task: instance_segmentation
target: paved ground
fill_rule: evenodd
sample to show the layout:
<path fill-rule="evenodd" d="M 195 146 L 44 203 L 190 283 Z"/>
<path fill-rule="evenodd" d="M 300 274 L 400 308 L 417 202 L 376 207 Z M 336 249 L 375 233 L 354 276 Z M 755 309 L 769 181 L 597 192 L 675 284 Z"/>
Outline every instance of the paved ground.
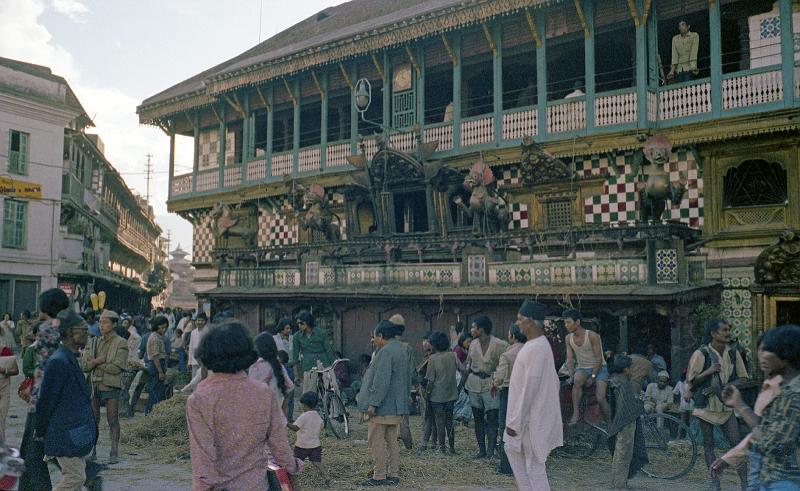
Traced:
<path fill-rule="evenodd" d="M 146 451 L 135 450 L 122 444 L 120 451 L 121 463 L 109 467 L 104 473 L 104 489 L 108 491 L 177 491 L 190 489 L 191 471 L 189 460 L 179 459 L 169 462 L 158 462 L 148 456 Z M 610 479 L 607 452 L 591 462 L 570 460 L 563 458 L 551 458 L 547 465 L 553 490 L 585 491 L 605 490 Z M 696 491 L 705 488 L 705 467 L 700 458 L 694 472 L 678 482 L 657 481 L 639 476 L 631 481 L 631 489 L 653 491 Z M 7 422 L 7 436 L 9 444 L 18 446 L 23 434 L 26 408 L 24 403 L 12 392 L 11 408 Z M 511 487 L 436 486 L 428 488 L 444 491 L 498 491 L 515 489 Z M 106 464 L 109 451 L 107 425 L 102 421 L 97 460 Z M 353 489 L 354 485 L 350 482 L 335 482 L 333 489 Z M 738 489 L 729 474 L 722 488 L 726 490 Z M 353 452 L 365 452 L 366 448 L 359 442 L 353 442 Z M 467 446 L 468 431 L 458 435 Z M 58 480 L 58 470 L 53 467 L 51 471 L 54 482 Z M 403 460 L 417 458 L 403 450 Z M 12 381 L 12 388 L 16 388 L 21 380 L 19 376 Z M 392 490 L 409 490 L 414 488 L 393 487 Z M 493 473 L 487 464 L 487 473 Z M 412 421 L 412 425 L 418 425 L 417 421 Z"/>

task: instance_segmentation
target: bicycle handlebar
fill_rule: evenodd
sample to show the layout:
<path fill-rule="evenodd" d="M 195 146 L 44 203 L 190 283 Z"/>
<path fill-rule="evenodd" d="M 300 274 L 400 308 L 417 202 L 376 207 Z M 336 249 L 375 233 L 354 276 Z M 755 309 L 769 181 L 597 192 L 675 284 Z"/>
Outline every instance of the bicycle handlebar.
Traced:
<path fill-rule="evenodd" d="M 340 363 L 345 362 L 349 362 L 350 360 L 346 358 L 345 358 L 335 360 L 334 361 L 330 367 L 326 367 L 321 369 L 319 369 L 315 367 L 310 370 L 310 372 L 319 374 L 320 373 L 328 372 L 328 371 L 332 370 Z"/>

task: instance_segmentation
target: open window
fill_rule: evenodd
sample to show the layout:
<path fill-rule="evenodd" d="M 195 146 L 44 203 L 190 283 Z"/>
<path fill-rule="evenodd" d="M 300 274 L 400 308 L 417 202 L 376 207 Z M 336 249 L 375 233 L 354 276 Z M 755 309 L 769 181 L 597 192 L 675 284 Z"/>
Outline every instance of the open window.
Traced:
<path fill-rule="evenodd" d="M 243 120 L 239 120 L 228 123 L 227 128 L 227 134 L 225 152 L 225 165 L 229 166 L 238 164 L 242 162 L 243 150 Z"/>
<path fill-rule="evenodd" d="M 538 104 L 536 57 L 535 42 L 529 28 L 524 20 L 519 19 L 511 23 L 504 25 L 502 38 L 503 48 L 502 70 L 503 110 L 532 106 Z"/>
<path fill-rule="evenodd" d="M 631 18 L 629 7 L 625 0 L 600 0 L 595 5 L 595 92 L 599 93 L 628 88 L 635 86 L 636 51 L 636 36 L 634 24 Z"/>
<path fill-rule="evenodd" d="M 338 95 L 332 95 L 329 99 L 328 103 L 327 126 L 327 136 L 328 142 L 334 142 L 346 140 L 350 139 L 351 111 L 352 95 L 348 92 L 339 92 Z"/>
<path fill-rule="evenodd" d="M 452 121 L 453 117 L 453 69 L 451 60 L 442 41 L 438 41 L 425 48 L 424 120 L 425 124 L 433 124 Z"/>
<path fill-rule="evenodd" d="M 550 101 L 580 97 L 585 94 L 585 43 L 583 30 L 575 10 L 571 7 L 557 10 L 548 15 L 546 25 L 546 39 L 547 47 L 546 51 L 547 71 L 547 99 Z"/>
<path fill-rule="evenodd" d="M 494 75 L 492 54 L 487 40 L 483 31 L 473 31 L 462 35 L 462 66 L 461 71 L 462 81 L 461 102 L 461 117 L 469 117 L 492 113 L 493 107 Z"/>
<path fill-rule="evenodd" d="M 658 19 L 658 61 L 660 77 L 663 83 L 680 83 L 710 76 L 710 36 L 708 2 L 704 0 L 659 0 L 656 4 Z"/>
<path fill-rule="evenodd" d="M 395 229 L 396 233 L 407 233 L 424 232 L 428 231 L 427 202 L 425 190 L 417 190 L 415 191 L 399 192 L 394 194 L 394 203 Z"/>
<path fill-rule="evenodd" d="M 778 3 L 771 0 L 729 0 L 720 6 L 721 24 L 722 65 L 723 73 L 727 73 L 773 65 L 779 65 L 781 61 L 781 29 Z"/>
<path fill-rule="evenodd" d="M 308 102 L 301 105 L 300 124 L 300 148 L 319 145 L 321 141 L 321 102 L 316 98 L 312 102 Z"/>
<path fill-rule="evenodd" d="M 268 123 L 268 114 L 266 109 L 262 108 L 253 112 L 252 116 L 253 120 L 253 129 L 252 142 L 253 140 L 252 153 L 248 156 L 251 158 L 263 158 L 266 154 L 267 149 Z"/>
<path fill-rule="evenodd" d="M 293 107 L 289 106 L 276 110 L 273 116 L 273 152 L 279 152 L 288 151 L 293 149 L 294 113 Z"/>

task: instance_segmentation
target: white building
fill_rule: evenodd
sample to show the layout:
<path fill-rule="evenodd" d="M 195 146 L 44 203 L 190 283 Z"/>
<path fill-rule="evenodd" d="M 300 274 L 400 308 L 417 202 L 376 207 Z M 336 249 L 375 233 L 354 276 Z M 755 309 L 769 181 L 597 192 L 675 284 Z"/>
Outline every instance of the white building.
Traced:
<path fill-rule="evenodd" d="M 93 125 L 66 80 L 53 74 L 49 68 L 0 57 L 0 215 L 2 222 L 0 233 L 0 312 L 12 312 L 15 318 L 25 309 L 35 310 L 37 295 L 43 290 L 56 286 L 61 243 L 59 229 L 65 128 L 80 129 Z"/>

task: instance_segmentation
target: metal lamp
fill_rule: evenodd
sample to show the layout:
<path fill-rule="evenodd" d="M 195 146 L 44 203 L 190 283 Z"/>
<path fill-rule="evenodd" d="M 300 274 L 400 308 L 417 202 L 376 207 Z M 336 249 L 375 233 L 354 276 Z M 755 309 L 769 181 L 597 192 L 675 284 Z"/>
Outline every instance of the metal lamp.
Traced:
<path fill-rule="evenodd" d="M 355 91 L 355 103 L 358 111 L 363 115 L 367 110 L 371 102 L 371 86 L 368 80 L 364 78 L 357 80 Z"/>

